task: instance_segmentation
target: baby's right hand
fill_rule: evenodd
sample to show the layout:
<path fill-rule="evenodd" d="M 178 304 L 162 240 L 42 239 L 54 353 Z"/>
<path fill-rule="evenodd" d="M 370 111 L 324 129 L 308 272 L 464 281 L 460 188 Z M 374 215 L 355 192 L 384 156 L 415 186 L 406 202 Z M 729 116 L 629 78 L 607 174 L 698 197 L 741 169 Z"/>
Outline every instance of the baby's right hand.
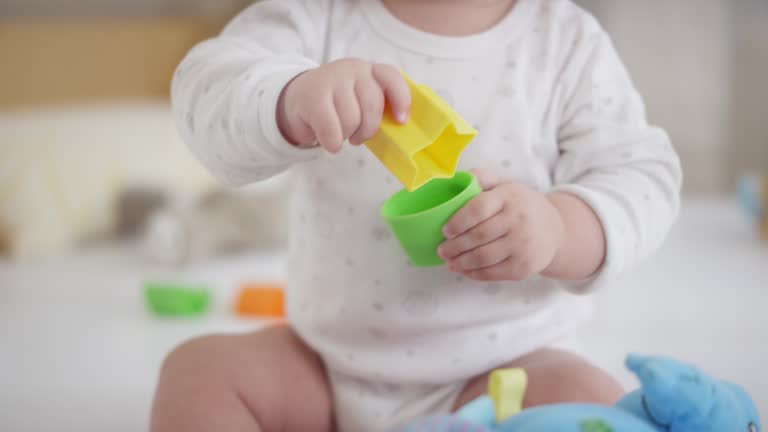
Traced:
<path fill-rule="evenodd" d="M 404 124 L 409 116 L 411 96 L 407 81 L 397 69 L 389 65 L 373 64 L 358 59 L 344 59 L 327 64 L 299 75 L 284 88 L 278 104 L 277 119 L 281 131 L 287 140 L 298 146 L 305 147 L 317 143 L 329 152 L 336 153 L 341 150 L 342 144 L 347 138 L 353 145 L 359 145 L 373 137 L 379 130 L 387 101 L 395 119 Z"/>

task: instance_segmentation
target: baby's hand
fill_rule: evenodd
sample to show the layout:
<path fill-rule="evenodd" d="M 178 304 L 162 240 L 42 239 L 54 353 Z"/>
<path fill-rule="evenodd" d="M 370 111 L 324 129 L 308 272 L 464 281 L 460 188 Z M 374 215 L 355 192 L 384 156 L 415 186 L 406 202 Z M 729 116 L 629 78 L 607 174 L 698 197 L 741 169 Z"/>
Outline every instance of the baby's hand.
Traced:
<path fill-rule="evenodd" d="M 278 103 L 277 118 L 278 124 L 286 139 L 296 145 L 304 147 L 317 143 L 331 153 L 337 153 L 346 139 L 356 146 L 373 137 L 379 130 L 387 101 L 394 117 L 403 124 L 408 120 L 411 102 L 411 94 L 406 80 L 396 68 L 381 64 L 372 64 L 358 59 L 344 59 L 327 64 L 299 75 L 285 87 Z"/>
<path fill-rule="evenodd" d="M 451 271 L 461 273 L 473 279 L 486 281 L 523 280 L 543 272 L 552 262 L 564 241 L 564 223 L 558 210 L 549 200 L 546 195 L 527 186 L 513 181 L 499 181 L 477 172 L 477 176 L 485 191 L 460 210 L 443 229 L 447 239 L 437 250 Z"/>

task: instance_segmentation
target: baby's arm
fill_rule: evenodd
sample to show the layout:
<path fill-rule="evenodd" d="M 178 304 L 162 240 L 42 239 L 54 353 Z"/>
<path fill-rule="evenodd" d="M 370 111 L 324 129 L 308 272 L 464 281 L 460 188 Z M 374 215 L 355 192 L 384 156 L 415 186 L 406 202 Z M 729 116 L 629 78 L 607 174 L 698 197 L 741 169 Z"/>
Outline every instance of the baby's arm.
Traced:
<path fill-rule="evenodd" d="M 571 194 L 558 192 L 554 192 L 547 195 L 548 202 L 552 205 L 559 215 L 559 219 L 562 224 L 562 235 L 560 246 L 548 266 L 542 272 L 543 276 L 564 280 L 578 280 L 587 278 L 599 270 L 605 259 L 606 249 L 606 237 L 601 223 L 596 213 L 585 201 Z"/>
<path fill-rule="evenodd" d="M 259 2 L 234 19 L 219 36 L 196 46 L 181 63 L 173 80 L 172 91 L 173 109 L 182 138 L 206 167 L 216 176 L 232 185 L 241 185 L 271 177 L 295 163 L 312 159 L 318 154 L 315 149 L 300 149 L 289 144 L 281 134 L 276 121 L 276 109 L 281 92 L 285 85 L 301 73 L 316 67 L 322 57 L 328 0 L 276 0 Z"/>
<path fill-rule="evenodd" d="M 448 239 L 438 250 L 450 269 L 478 280 L 522 280 L 538 274 L 557 279 L 575 281 L 574 290 L 583 290 L 591 276 L 620 272 L 650 253 L 661 244 L 678 212 L 681 172 L 678 158 L 664 132 L 647 124 L 643 103 L 606 35 L 596 23 L 589 22 L 568 52 L 553 97 L 553 111 L 557 117 L 560 157 L 552 172 L 555 187 L 548 193 L 539 192 L 524 184 L 479 176 L 485 191 L 456 214 L 444 229 Z"/>
<path fill-rule="evenodd" d="M 559 210 L 565 226 L 565 241 L 545 274 L 549 276 L 568 279 L 598 254 L 603 247 L 597 240 L 604 238 L 604 260 L 601 273 L 615 273 L 626 269 L 658 248 L 666 236 L 678 213 L 682 176 L 679 160 L 665 132 L 648 124 L 643 101 L 633 85 L 608 36 L 595 23 L 584 30 L 560 78 L 561 118 L 558 138 L 561 154 L 553 173 L 556 189 L 548 196 Z M 601 237 L 595 234 L 595 221 L 602 229 Z"/>

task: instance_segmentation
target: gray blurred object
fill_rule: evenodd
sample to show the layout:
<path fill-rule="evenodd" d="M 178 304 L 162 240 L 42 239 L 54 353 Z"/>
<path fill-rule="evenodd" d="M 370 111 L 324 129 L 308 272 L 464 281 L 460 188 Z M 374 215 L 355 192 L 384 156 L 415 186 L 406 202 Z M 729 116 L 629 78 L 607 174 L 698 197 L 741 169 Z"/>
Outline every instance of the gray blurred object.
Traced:
<path fill-rule="evenodd" d="M 151 215 L 145 228 L 143 239 L 146 253 L 150 259 L 161 264 L 174 265 L 181 265 L 216 256 L 248 250 L 273 249 L 286 246 L 287 240 L 287 213 L 288 201 L 287 194 L 283 190 L 255 193 L 217 189 L 203 196 L 192 204 L 159 210 Z"/>
<path fill-rule="evenodd" d="M 132 236 L 140 233 L 152 213 L 168 204 L 169 200 L 168 194 L 163 189 L 146 186 L 134 186 L 125 189 L 118 195 L 116 214 L 116 234 L 123 236 Z"/>

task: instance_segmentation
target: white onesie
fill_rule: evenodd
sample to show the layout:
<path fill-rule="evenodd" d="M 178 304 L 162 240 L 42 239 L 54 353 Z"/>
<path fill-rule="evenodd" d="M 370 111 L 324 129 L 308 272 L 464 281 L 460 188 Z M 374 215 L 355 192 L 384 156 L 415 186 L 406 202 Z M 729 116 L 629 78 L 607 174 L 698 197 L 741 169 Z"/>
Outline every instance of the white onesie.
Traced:
<path fill-rule="evenodd" d="M 589 317 L 589 299 L 581 295 L 637 262 L 660 245 L 678 211 L 681 174 L 678 159 L 664 131 L 647 125 L 644 107 L 610 41 L 594 18 L 567 0 L 521 0 L 504 19 L 488 31 L 468 37 L 444 37 L 421 32 L 397 20 L 379 0 L 265 0 L 244 11 L 217 37 L 196 46 L 179 67 L 173 82 L 173 104 L 182 136 L 209 171 L 233 186 L 253 183 L 290 169 L 295 179 L 287 302 L 290 320 L 304 340 L 325 359 L 334 389 L 338 427 L 343 432 L 376 432 L 419 416 L 448 410 L 468 379 L 536 349 L 558 343 Z M 275 118 L 277 100 L 284 85 L 299 73 L 329 61 L 351 57 L 391 64 L 407 72 L 416 81 L 431 86 L 480 132 L 461 158 L 460 169 L 479 168 L 532 185 L 541 191 L 562 190 L 577 195 L 592 206 L 603 223 L 607 239 L 607 258 L 599 274 L 590 280 L 570 284 L 538 277 L 518 283 L 479 283 L 454 274 L 443 268 L 413 268 L 380 216 L 380 204 L 402 187 L 366 148 L 347 146 L 340 155 L 292 147 L 280 134 Z"/>

